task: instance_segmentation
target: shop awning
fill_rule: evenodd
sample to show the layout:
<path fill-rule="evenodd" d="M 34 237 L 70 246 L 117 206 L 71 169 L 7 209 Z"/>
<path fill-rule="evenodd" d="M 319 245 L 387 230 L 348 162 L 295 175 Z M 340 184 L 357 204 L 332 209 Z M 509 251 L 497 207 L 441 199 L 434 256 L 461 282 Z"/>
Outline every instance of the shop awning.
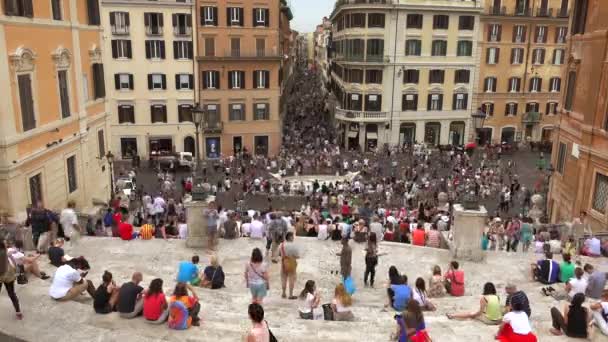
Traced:
<path fill-rule="evenodd" d="M 367 139 L 378 139 L 378 136 L 376 132 L 367 132 Z"/>
<path fill-rule="evenodd" d="M 348 131 L 348 137 L 351 138 L 356 138 L 358 136 L 358 132 L 356 131 Z"/>

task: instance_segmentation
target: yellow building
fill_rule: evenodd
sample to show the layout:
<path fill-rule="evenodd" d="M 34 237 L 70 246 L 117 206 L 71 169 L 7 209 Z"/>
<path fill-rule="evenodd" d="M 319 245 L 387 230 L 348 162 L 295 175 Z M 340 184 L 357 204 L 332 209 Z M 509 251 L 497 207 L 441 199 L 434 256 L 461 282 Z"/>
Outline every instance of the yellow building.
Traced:
<path fill-rule="evenodd" d="M 479 79 L 475 102 L 487 116 L 484 126 L 479 132 L 480 143 L 492 142 L 537 141 L 551 141 L 552 133 L 558 122 L 558 109 L 561 89 L 564 83 L 562 79 L 563 66 L 566 60 L 566 40 L 568 25 L 569 0 L 484 0 L 484 13 L 481 17 L 482 27 L 479 37 L 479 46 L 481 54 Z"/>
<path fill-rule="evenodd" d="M 3 98 L 0 104 L 0 209 L 14 216 L 22 216 L 28 204 L 41 200 L 47 208 L 58 209 L 65 207 L 67 200 L 75 200 L 79 208 L 90 206 L 93 199 L 108 200 L 110 177 L 106 159 L 107 121 L 102 40 L 98 0 L 10 0 L 0 2 L 0 87 Z"/>

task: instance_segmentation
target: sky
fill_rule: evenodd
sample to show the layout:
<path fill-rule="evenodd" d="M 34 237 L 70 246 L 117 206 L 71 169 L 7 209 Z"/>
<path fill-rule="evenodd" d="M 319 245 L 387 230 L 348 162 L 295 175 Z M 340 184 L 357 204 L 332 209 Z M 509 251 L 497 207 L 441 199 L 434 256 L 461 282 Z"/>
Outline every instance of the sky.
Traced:
<path fill-rule="evenodd" d="M 308 32 L 313 32 L 318 24 L 321 24 L 323 16 L 329 17 L 333 8 L 335 1 L 333 0 L 291 0 L 292 11 L 294 15 L 294 18 L 291 23 L 291 28 L 296 30 L 301 33 Z"/>

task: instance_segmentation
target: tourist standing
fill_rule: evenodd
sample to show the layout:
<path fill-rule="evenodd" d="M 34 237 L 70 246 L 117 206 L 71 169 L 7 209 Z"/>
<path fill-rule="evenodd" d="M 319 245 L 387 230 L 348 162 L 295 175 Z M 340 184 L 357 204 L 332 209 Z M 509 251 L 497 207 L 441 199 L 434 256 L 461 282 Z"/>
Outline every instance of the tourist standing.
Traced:
<path fill-rule="evenodd" d="M 0 291 L 3 285 L 5 286 L 16 313 L 16 318 L 20 321 L 23 317 L 20 308 L 19 301 L 16 295 L 14 286 L 16 278 L 16 262 L 8 255 L 6 247 L 4 240 L 0 239 Z"/>
<path fill-rule="evenodd" d="M 282 298 L 287 298 L 286 292 L 287 284 L 289 282 L 289 300 L 297 299 L 297 297 L 293 295 L 293 291 L 297 277 L 297 261 L 300 257 L 300 253 L 298 248 L 294 242 L 294 235 L 291 231 L 286 234 L 285 241 L 281 244 L 279 252 L 281 256 L 281 271 L 282 293 Z"/>
<path fill-rule="evenodd" d="M 264 263 L 262 252 L 259 248 L 254 248 L 251 255 L 250 261 L 246 264 L 244 276 L 247 287 L 249 288 L 252 296 L 252 303 L 257 304 L 262 304 L 264 298 L 267 294 L 269 287 L 269 274 L 267 269 L 268 267 L 266 263 Z"/>
<path fill-rule="evenodd" d="M 341 252 L 337 254 L 340 258 L 340 273 L 343 279 L 343 281 L 347 278 L 351 276 L 352 266 L 352 250 L 349 244 L 349 238 L 344 238 L 340 241 L 342 241 L 342 248 Z"/>
<path fill-rule="evenodd" d="M 39 247 L 40 237 L 44 234 L 50 231 L 51 220 L 48 215 L 47 211 L 43 206 L 42 201 L 37 201 L 34 207 L 30 211 L 26 225 L 31 225 L 32 230 L 32 234 L 34 246 L 39 252 L 45 252 Z"/>
<path fill-rule="evenodd" d="M 216 207 L 215 202 L 210 202 L 207 208 L 204 210 L 203 215 L 206 219 L 207 226 L 208 244 L 208 248 L 213 251 L 216 249 L 217 234 L 218 226 L 219 215 Z"/>
<path fill-rule="evenodd" d="M 367 287 L 368 285 L 368 275 L 370 280 L 369 285 L 373 288 L 374 286 L 375 272 L 378 261 L 378 257 L 377 236 L 375 232 L 370 232 L 368 239 L 368 243 L 366 248 L 365 261 L 366 268 L 364 274 L 364 286 Z"/>
<path fill-rule="evenodd" d="M 70 241 L 70 245 L 74 246 L 80 237 L 81 233 L 81 227 L 79 226 L 77 216 L 74 210 L 75 206 L 75 202 L 71 199 L 67 204 L 67 208 L 63 209 L 60 215 L 60 222 L 63 228 L 64 236 Z"/>

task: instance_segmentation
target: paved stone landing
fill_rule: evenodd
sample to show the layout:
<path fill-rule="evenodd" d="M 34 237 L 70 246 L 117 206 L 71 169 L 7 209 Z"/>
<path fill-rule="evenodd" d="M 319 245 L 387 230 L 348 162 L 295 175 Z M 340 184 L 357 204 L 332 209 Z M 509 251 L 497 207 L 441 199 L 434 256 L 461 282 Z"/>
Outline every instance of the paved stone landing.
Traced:
<path fill-rule="evenodd" d="M 198 290 L 202 305 L 202 325 L 186 331 L 171 331 L 165 326 L 150 326 L 140 318 L 129 320 L 120 319 L 117 314 L 98 315 L 93 312 L 91 299 L 84 297 L 79 301 L 66 303 L 53 302 L 47 295 L 50 282 L 31 278 L 29 284 L 16 288 L 26 318 L 22 321 L 14 321 L 14 313 L 7 294 L 0 295 L 0 331 L 30 342 L 113 341 L 170 341 L 185 342 L 208 341 L 229 342 L 240 341 L 250 324 L 246 314 L 250 297 L 243 280 L 243 269 L 253 247 L 264 248 L 265 242 L 241 239 L 236 241 L 221 241 L 219 256 L 226 273 L 226 288 L 221 290 Z M 445 267 L 451 259 L 448 251 L 390 243 L 382 243 L 379 250 L 389 254 L 381 257 L 377 271 L 377 289 L 363 289 L 362 278 L 364 268 L 363 245 L 353 244 L 353 272 L 359 289 L 355 296 L 354 313 L 358 320 L 352 323 L 342 322 L 304 321 L 298 318 L 296 302 L 281 299 L 278 265 L 273 265 L 271 271 L 271 291 L 265 302 L 266 318 L 280 342 L 342 341 L 389 341 L 390 332 L 394 329 L 393 312 L 381 312 L 386 293 L 381 287 L 386 280 L 389 266 L 395 265 L 408 276 L 411 285 L 418 276 L 429 277 L 431 267 L 436 264 Z M 529 263 L 535 260 L 535 254 L 489 253 L 486 262 L 479 264 L 465 262 L 462 266 L 466 274 L 466 297 L 434 299 L 439 311 L 425 314 L 427 325 L 434 342 L 482 342 L 492 341 L 496 329 L 473 321 L 450 321 L 445 317 L 446 312 L 475 310 L 484 282 L 495 281 L 504 302 L 504 286 L 509 280 L 518 283 L 528 294 L 532 303 L 532 326 L 542 342 L 569 341 L 567 338 L 550 336 L 549 329 L 551 325 L 549 310 L 554 301 L 540 294 L 540 286 L 528 280 Z M 66 248 L 69 255 L 87 255 L 92 267 L 89 277 L 97 286 L 104 270 L 112 271 L 117 282 L 121 283 L 129 280 L 131 273 L 137 270 L 143 272 L 145 288 L 155 276 L 165 280 L 164 291 L 172 291 L 177 264 L 180 260 L 189 259 L 193 253 L 199 253 L 204 264 L 209 260 L 204 252 L 185 249 L 185 241 L 136 241 L 128 242 L 107 238 L 83 238 L 75 249 Z M 322 302 L 327 304 L 331 300 L 338 277 L 330 272 L 340 269 L 336 253 L 339 249 L 339 243 L 297 237 L 296 242 L 303 248 L 303 258 L 299 263 L 299 277 L 296 287 L 299 292 L 307 279 L 314 279 L 322 293 Z M 52 275 L 54 268 L 42 257 L 43 269 Z M 598 334 L 593 341 L 607 341 L 605 337 Z M 601 268 L 608 268 L 603 258 Z"/>

